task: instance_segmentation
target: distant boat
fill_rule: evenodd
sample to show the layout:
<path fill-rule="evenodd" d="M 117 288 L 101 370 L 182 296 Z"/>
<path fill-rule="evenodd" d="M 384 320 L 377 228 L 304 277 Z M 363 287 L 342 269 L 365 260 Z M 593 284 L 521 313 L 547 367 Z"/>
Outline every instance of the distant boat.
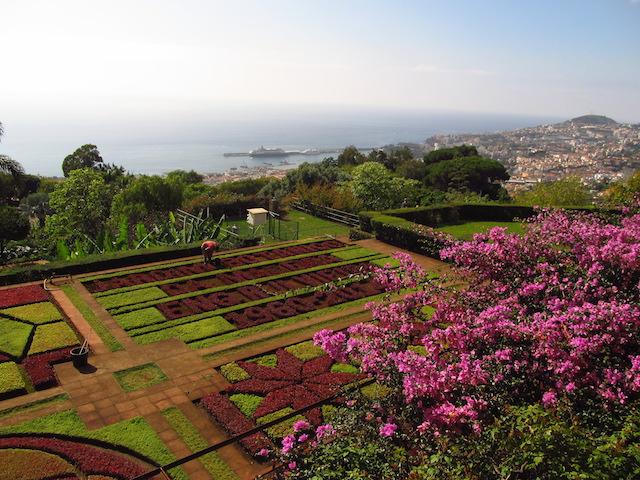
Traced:
<path fill-rule="evenodd" d="M 262 145 L 260 148 L 249 151 L 249 156 L 254 158 L 259 157 L 284 157 L 289 154 L 281 148 L 266 148 Z"/>
<path fill-rule="evenodd" d="M 269 166 L 273 166 L 273 164 L 268 162 L 263 162 L 262 161 L 263 165 Z"/>
<path fill-rule="evenodd" d="M 280 167 L 281 166 L 292 165 L 294 164 L 291 162 L 289 162 L 285 159 L 279 162 Z"/>

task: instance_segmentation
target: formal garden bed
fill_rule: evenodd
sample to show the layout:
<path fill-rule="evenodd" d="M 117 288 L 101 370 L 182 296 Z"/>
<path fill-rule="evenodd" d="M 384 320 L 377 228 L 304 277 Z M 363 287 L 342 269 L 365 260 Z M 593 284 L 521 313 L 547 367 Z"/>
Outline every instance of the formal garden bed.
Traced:
<path fill-rule="evenodd" d="M 296 322 L 313 314 L 318 314 L 327 309 L 361 303 L 363 299 L 381 294 L 384 290 L 367 277 L 371 267 L 388 262 L 389 258 L 367 249 L 333 240 L 318 240 L 272 248 L 252 249 L 223 256 L 221 268 L 193 262 L 176 265 L 159 265 L 136 270 L 83 278 L 84 285 L 136 343 L 145 344 L 176 337 L 195 348 L 210 346 L 226 340 L 256 333 L 264 323 L 274 327 Z M 320 291 L 333 286 L 333 291 Z"/>
<path fill-rule="evenodd" d="M 231 435 L 236 435 L 304 408 L 339 392 L 342 387 L 365 378 L 354 366 L 335 362 L 320 348 L 307 341 L 248 359 L 223 365 L 217 370 L 232 384 L 226 390 L 208 395 L 200 400 L 199 405 Z M 256 434 L 240 441 L 241 445 L 253 456 L 263 457 L 264 449 L 271 450 L 276 442 L 291 432 L 294 422 L 304 419 L 315 425 L 322 423 L 324 416 L 331 414 L 332 405 L 327 405 L 321 408 L 315 408 L 267 429 L 264 433 Z"/>
<path fill-rule="evenodd" d="M 166 381 L 168 378 L 162 370 L 155 363 L 149 363 L 118 371 L 113 373 L 116 380 L 125 392 L 131 392 L 149 387 Z"/>
<path fill-rule="evenodd" d="M 48 292 L 38 285 L 20 287 L 0 290 L 0 399 L 16 396 L 35 390 L 40 390 L 58 385 L 52 365 L 71 360 L 70 350 L 80 343 L 78 335 L 54 303 Z"/>
<path fill-rule="evenodd" d="M 157 466 L 173 461 L 175 458 L 145 419 L 138 417 L 111 425 L 97 430 L 88 430 L 76 412 L 71 409 L 7 427 L 0 427 L 0 462 L 3 476 L 7 471 L 12 473 L 5 478 L 18 479 L 76 479 L 80 473 L 81 478 L 104 478 L 122 480 L 134 478 Z M 180 469 L 171 470 L 172 478 L 186 480 L 188 476 Z"/>

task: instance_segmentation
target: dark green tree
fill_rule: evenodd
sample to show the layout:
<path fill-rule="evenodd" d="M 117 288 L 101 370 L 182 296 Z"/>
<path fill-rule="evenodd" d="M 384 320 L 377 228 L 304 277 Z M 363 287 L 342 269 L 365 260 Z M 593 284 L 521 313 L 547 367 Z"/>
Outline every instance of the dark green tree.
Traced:
<path fill-rule="evenodd" d="M 340 154 L 337 159 L 338 165 L 358 165 L 367 161 L 367 157 L 359 151 L 356 147 L 352 145 L 345 148 Z"/>
<path fill-rule="evenodd" d="M 136 178 L 125 188 L 114 196 L 112 207 L 111 216 L 116 223 L 122 216 L 126 216 L 130 222 L 135 223 L 142 220 L 146 215 L 174 210 L 182 205 L 185 184 L 179 181 L 174 181 L 158 176 L 141 176 Z"/>
<path fill-rule="evenodd" d="M 92 168 L 96 169 L 99 165 L 104 163 L 97 146 L 92 144 L 85 144 L 77 149 L 63 160 L 62 167 L 63 173 L 65 177 L 68 177 L 71 171 L 84 168 Z"/>
<path fill-rule="evenodd" d="M 503 164 L 492 159 L 476 156 L 471 157 L 459 157 L 427 165 L 424 181 L 426 185 L 443 191 L 453 190 L 460 191 L 469 191 L 485 195 L 492 199 L 502 198 L 504 189 L 499 182 L 510 178 Z"/>
<path fill-rule="evenodd" d="M 204 177 L 200 174 L 193 170 L 188 171 L 182 170 L 176 170 L 169 172 L 166 176 L 167 180 L 174 182 L 176 181 L 180 181 L 185 184 L 193 184 L 202 183 Z"/>
<path fill-rule="evenodd" d="M 423 158 L 425 164 L 433 164 L 444 161 L 451 160 L 455 158 L 478 156 L 479 154 L 475 146 L 464 145 L 455 146 L 456 147 L 438 149 L 428 153 Z"/>
<path fill-rule="evenodd" d="M 22 240 L 29 234 L 30 226 L 28 218 L 17 209 L 12 207 L 5 207 L 0 207 L 0 257 L 3 257 L 7 242 L 11 240 Z"/>

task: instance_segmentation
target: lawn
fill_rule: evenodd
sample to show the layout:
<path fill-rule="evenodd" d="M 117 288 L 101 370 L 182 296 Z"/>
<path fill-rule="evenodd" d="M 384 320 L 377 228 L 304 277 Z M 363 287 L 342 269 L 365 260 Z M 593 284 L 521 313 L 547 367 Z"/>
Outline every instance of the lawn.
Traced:
<path fill-rule="evenodd" d="M 281 221 L 282 240 L 293 239 L 291 233 L 298 231 L 297 239 L 304 239 L 323 235 L 340 236 L 347 236 L 349 232 L 349 227 L 338 223 L 333 222 L 302 212 L 295 210 L 290 210 Z M 247 223 L 245 218 L 226 222 L 226 228 L 230 228 L 233 225 L 237 226 L 239 235 L 246 237 L 252 235 L 251 228 Z M 274 238 L 267 235 L 265 239 L 266 243 L 279 242 L 279 238 Z M 258 234 L 261 235 L 268 231 L 268 226 L 266 225 L 258 229 Z"/>
<path fill-rule="evenodd" d="M 152 386 L 167 380 L 169 379 L 160 368 L 154 363 L 146 364 L 112 373 L 124 391 L 131 392 Z"/>
<path fill-rule="evenodd" d="M 506 227 L 508 232 L 518 234 L 520 235 L 524 233 L 524 225 L 519 222 L 481 222 L 469 222 L 461 224 L 449 225 L 443 227 L 437 228 L 437 230 L 451 235 L 460 240 L 469 240 L 477 233 L 485 233 L 490 229 L 494 227 Z"/>

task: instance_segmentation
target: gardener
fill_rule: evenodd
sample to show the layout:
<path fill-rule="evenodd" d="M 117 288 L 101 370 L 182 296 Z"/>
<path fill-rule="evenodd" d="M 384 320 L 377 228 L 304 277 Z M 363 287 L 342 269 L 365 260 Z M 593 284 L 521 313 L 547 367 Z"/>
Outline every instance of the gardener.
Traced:
<path fill-rule="evenodd" d="M 207 240 L 202 243 L 201 247 L 203 258 L 204 263 L 211 263 L 213 254 L 219 247 L 218 243 L 212 240 Z M 217 258 L 215 264 L 219 264 L 219 260 Z"/>

